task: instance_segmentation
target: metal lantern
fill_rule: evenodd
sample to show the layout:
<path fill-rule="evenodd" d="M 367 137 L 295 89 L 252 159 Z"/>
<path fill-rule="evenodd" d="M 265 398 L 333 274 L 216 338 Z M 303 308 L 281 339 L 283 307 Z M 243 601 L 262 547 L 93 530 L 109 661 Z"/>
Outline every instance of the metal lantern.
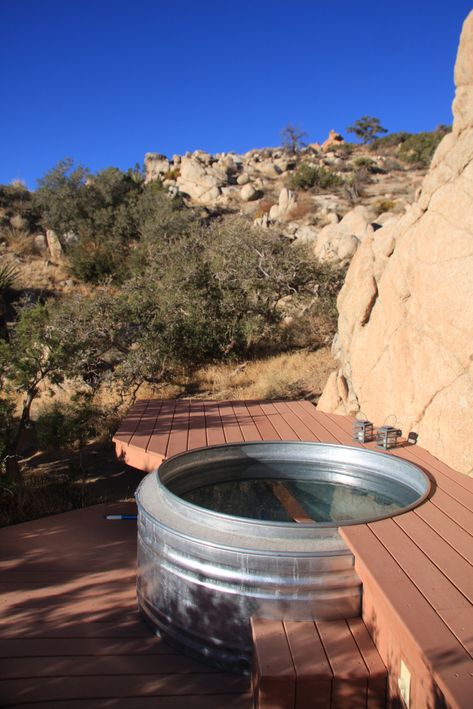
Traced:
<path fill-rule="evenodd" d="M 386 450 L 391 448 L 395 448 L 397 444 L 397 438 L 401 435 L 402 431 L 391 426 L 381 426 L 377 431 L 376 436 L 376 447 L 382 449 Z"/>
<path fill-rule="evenodd" d="M 354 420 L 352 428 L 352 436 L 353 440 L 363 443 L 373 440 L 374 431 L 373 428 L 373 423 L 368 420 Z"/>

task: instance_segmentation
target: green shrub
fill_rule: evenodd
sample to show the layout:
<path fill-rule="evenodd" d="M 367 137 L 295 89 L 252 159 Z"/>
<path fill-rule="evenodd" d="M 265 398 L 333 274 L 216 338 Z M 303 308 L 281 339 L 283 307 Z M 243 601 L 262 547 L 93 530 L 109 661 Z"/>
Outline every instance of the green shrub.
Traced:
<path fill-rule="evenodd" d="M 442 138 L 452 129 L 449 126 L 441 125 L 433 131 L 414 134 L 403 132 L 394 133 L 382 138 L 379 138 L 371 144 L 370 149 L 381 154 L 387 150 L 395 149 L 396 155 L 407 163 L 421 167 L 428 167 L 435 151 Z"/>
<path fill-rule="evenodd" d="M 14 264 L 8 263 L 0 266 L 0 298 L 2 292 L 12 287 L 18 275 L 18 270 Z"/>
<path fill-rule="evenodd" d="M 386 136 L 382 137 L 376 139 L 370 144 L 369 149 L 374 152 L 381 153 L 385 152 L 390 149 L 397 149 L 411 134 L 404 131 L 403 132 L 391 133 Z"/>
<path fill-rule="evenodd" d="M 364 186 L 370 183 L 372 179 L 368 170 L 364 165 L 355 169 L 351 176 L 344 181 L 344 190 L 347 197 L 353 204 L 359 201 L 364 195 Z"/>
<path fill-rule="evenodd" d="M 91 439 L 95 438 L 102 433 L 104 414 L 100 409 L 89 402 L 79 401 L 66 404 L 55 402 L 41 410 L 36 421 L 35 427 L 39 446 L 43 449 L 63 449 L 83 446 Z"/>
<path fill-rule="evenodd" d="M 428 167 L 435 151 L 440 142 L 450 129 L 443 126 L 432 132 L 422 132 L 417 134 L 413 134 L 406 138 L 401 144 L 398 150 L 398 156 L 403 160 L 410 164 L 422 167 Z"/>
<path fill-rule="evenodd" d="M 338 157 L 342 159 L 346 159 L 350 158 L 353 153 L 354 149 L 354 145 L 350 143 L 341 142 L 338 144 L 334 144 L 330 147 L 330 151 L 334 153 Z"/>
<path fill-rule="evenodd" d="M 359 168 L 364 168 L 370 173 L 376 173 L 381 171 L 376 164 L 375 161 L 370 158 L 364 157 L 358 157 L 353 162 L 356 168 L 361 169 Z"/>
<path fill-rule="evenodd" d="M 335 173 L 322 167 L 318 167 L 307 163 L 302 163 L 298 169 L 290 176 L 287 183 L 289 188 L 295 190 L 299 189 L 304 190 L 314 189 L 325 190 L 339 187 L 343 184 L 343 180 Z"/>
<path fill-rule="evenodd" d="M 105 239 L 104 243 L 82 242 L 82 241 L 70 248 L 68 253 L 71 273 L 77 278 L 82 281 L 97 284 L 103 283 L 109 280 L 122 281 L 125 277 L 127 272 L 126 267 L 126 262 L 128 253 L 127 248 L 123 245 L 115 245 L 108 243 Z"/>
<path fill-rule="evenodd" d="M 394 210 L 396 206 L 396 202 L 392 200 L 386 199 L 379 199 L 374 203 L 373 207 L 375 211 L 376 217 L 386 212 L 389 212 Z"/>

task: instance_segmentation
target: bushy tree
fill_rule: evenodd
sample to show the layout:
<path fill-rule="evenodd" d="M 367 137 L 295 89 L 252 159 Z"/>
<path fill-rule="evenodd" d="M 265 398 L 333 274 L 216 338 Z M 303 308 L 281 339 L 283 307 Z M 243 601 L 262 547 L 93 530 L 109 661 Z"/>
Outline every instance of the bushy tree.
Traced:
<path fill-rule="evenodd" d="M 54 229 L 60 236 L 71 231 L 77 232 L 87 218 L 87 202 L 88 196 L 86 191 L 87 181 L 90 176 L 90 171 L 82 166 L 75 167 L 72 158 L 65 158 L 38 180 L 38 188 L 34 194 L 34 203 L 41 213 L 41 223 L 44 228 Z"/>
<path fill-rule="evenodd" d="M 11 450 L 16 451 L 23 429 L 29 424 L 31 406 L 41 389 L 50 385 L 60 385 L 67 379 L 74 379 L 93 391 L 98 387 L 106 374 L 113 369 L 115 362 L 110 359 L 110 352 L 117 351 L 116 357 L 121 357 L 119 347 L 125 352 L 131 340 L 126 341 L 128 323 L 121 316 L 120 304 L 112 294 L 100 292 L 91 298 L 75 296 L 60 303 L 55 302 L 28 304 L 20 309 L 17 320 L 9 335 L 9 341 L 0 341 L 0 376 L 3 391 L 23 398 L 16 434 L 11 440 Z"/>
<path fill-rule="evenodd" d="M 137 207 L 142 191 L 142 181 L 136 171 L 123 172 L 116 168 L 108 168 L 93 176 L 89 171 L 81 167 L 74 167 L 72 160 L 64 159 L 39 181 L 39 187 L 35 195 L 35 203 L 41 211 L 43 227 L 54 229 L 68 250 L 73 274 L 82 280 L 98 283 L 107 278 L 122 279 L 126 272 L 126 262 L 131 244 L 138 238 Z"/>
<path fill-rule="evenodd" d="M 281 312 L 278 306 L 281 298 L 290 295 L 297 302 L 304 298 L 310 299 L 326 278 L 325 270 L 313 257 L 306 247 L 292 245 L 272 231 L 252 229 L 246 221 L 238 219 L 227 223 L 216 222 L 206 229 L 197 222 L 189 225 L 186 233 L 167 241 L 149 242 L 143 267 L 121 290 L 128 312 L 127 318 L 136 334 L 135 343 L 116 371 L 131 381 L 136 374 L 151 382 L 171 376 L 176 366 L 192 367 L 203 363 L 247 354 L 250 349 L 276 343 L 281 335 Z"/>
<path fill-rule="evenodd" d="M 364 145 L 372 142 L 380 135 L 388 132 L 385 128 L 381 126 L 380 119 L 375 117 L 365 115 L 355 121 L 353 125 L 347 128 L 347 132 L 355 134 L 357 138 L 361 140 Z"/>

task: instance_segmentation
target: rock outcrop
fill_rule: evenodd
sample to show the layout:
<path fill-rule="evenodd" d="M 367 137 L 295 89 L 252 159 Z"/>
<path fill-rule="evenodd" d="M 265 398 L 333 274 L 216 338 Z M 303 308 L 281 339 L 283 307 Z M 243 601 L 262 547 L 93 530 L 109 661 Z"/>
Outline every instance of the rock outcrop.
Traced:
<path fill-rule="evenodd" d="M 46 242 L 52 261 L 55 262 L 60 261 L 63 255 L 63 251 L 61 243 L 56 233 L 50 229 L 46 229 Z"/>
<path fill-rule="evenodd" d="M 387 419 L 405 432 L 416 430 L 419 435 L 419 443 L 439 458 L 464 473 L 471 473 L 473 468 L 473 291 L 473 11 L 464 22 L 455 69 L 456 96 L 453 105 L 453 132 L 444 138 L 437 150 L 417 201 L 397 220 L 392 220 L 380 229 L 366 234 L 351 263 L 344 286 L 339 296 L 339 327 L 333 350 L 340 363 L 340 370 L 332 375 L 318 404 L 322 410 L 343 413 L 361 412 L 380 426 Z"/>
<path fill-rule="evenodd" d="M 354 229 L 344 220 L 337 229 L 323 229 L 328 225 L 336 224 L 354 208 L 350 189 L 345 189 L 358 174 L 360 158 L 369 161 L 375 168 L 365 181 L 363 188 L 363 202 L 370 212 L 367 222 L 372 222 L 379 214 L 378 203 L 390 203 L 398 212 L 406 202 L 411 202 L 424 173 L 418 170 L 407 170 L 394 160 L 387 164 L 385 156 L 376 156 L 363 145 L 354 145 L 342 155 L 333 153 L 333 147 L 343 143 L 341 136 L 332 130 L 324 145 L 324 152 L 319 144 L 310 144 L 295 155 L 280 147 L 256 149 L 240 155 L 233 152 L 212 154 L 199 150 L 170 158 L 160 153 L 145 154 L 146 183 L 159 180 L 172 196 L 181 194 L 188 205 L 201 205 L 220 214 L 239 212 L 249 217 L 256 226 L 276 229 L 286 238 L 314 244 L 317 257 L 337 263 L 346 263 L 351 259 L 364 235 L 366 225 Z M 293 177 L 303 166 L 336 174 L 341 181 L 332 191 L 316 186 L 307 190 Z"/>
<path fill-rule="evenodd" d="M 324 153 L 329 151 L 332 148 L 342 144 L 344 141 L 343 136 L 332 129 L 331 129 L 328 137 L 322 144 L 321 148 Z"/>
<path fill-rule="evenodd" d="M 314 253 L 320 260 L 341 263 L 348 263 L 354 255 L 359 245 L 367 235 L 372 233 L 373 229 L 367 208 L 361 205 L 350 211 L 337 223 L 329 223 L 318 234 L 314 248 Z"/>

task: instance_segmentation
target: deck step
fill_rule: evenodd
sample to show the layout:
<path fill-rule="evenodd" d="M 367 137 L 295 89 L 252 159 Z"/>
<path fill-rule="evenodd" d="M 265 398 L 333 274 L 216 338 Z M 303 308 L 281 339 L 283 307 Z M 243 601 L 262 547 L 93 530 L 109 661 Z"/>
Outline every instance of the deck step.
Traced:
<path fill-rule="evenodd" d="M 387 671 L 361 618 L 332 621 L 277 621 L 252 617 L 253 655 L 252 682 L 255 709 L 380 709 L 386 707 Z"/>

